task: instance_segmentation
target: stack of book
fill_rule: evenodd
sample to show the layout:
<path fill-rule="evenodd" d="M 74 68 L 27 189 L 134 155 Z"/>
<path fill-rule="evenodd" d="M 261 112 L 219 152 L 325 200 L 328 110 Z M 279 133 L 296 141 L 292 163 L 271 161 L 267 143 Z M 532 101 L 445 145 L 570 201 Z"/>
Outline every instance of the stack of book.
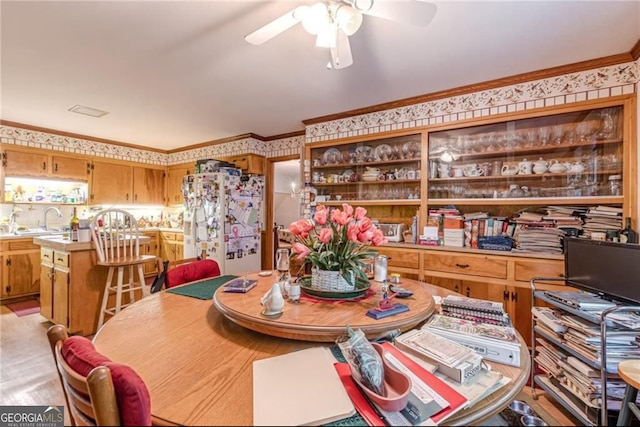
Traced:
<path fill-rule="evenodd" d="M 491 301 L 454 295 L 449 295 L 442 300 L 440 308 L 441 314 L 448 316 L 476 322 L 491 324 L 502 326 L 512 326 L 511 320 L 508 314 L 504 310 L 502 302 Z"/>

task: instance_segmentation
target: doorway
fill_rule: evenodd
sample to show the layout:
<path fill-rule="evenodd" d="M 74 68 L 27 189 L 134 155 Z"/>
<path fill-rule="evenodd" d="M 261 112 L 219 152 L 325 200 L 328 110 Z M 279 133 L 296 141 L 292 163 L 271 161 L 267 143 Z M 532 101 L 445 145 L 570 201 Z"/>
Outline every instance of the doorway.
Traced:
<path fill-rule="evenodd" d="M 301 203 L 302 189 L 301 162 L 299 154 L 267 159 L 267 176 L 272 178 L 267 180 L 265 187 L 266 199 L 266 212 L 264 240 L 265 244 L 262 249 L 263 257 L 262 261 L 263 269 L 274 269 L 274 250 L 276 241 L 274 231 L 276 225 L 286 227 L 291 223 L 301 218 Z"/>

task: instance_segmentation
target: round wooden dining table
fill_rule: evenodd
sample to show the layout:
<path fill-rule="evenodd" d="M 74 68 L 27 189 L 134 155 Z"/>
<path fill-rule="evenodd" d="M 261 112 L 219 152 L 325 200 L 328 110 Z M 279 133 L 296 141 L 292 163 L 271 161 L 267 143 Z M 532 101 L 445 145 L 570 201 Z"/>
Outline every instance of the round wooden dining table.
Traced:
<path fill-rule="evenodd" d="M 290 339 L 269 335 L 249 329 L 227 318 L 214 306 L 213 301 L 162 291 L 135 302 L 107 321 L 93 339 L 96 349 L 116 362 L 129 365 L 142 377 L 150 393 L 152 417 L 161 422 L 179 425 L 253 425 L 253 387 L 252 366 L 254 361 L 315 346 L 331 344 Z M 491 367 L 512 380 L 508 384 L 473 406 L 457 413 L 445 421 L 442 425 L 470 425 L 479 423 L 498 413 L 508 405 L 524 387 L 530 371 L 530 358 L 526 344 L 521 337 L 520 368 L 491 362 Z M 425 283 L 415 281 L 414 285 L 420 286 L 431 295 L 443 297 L 454 292 Z M 274 281 L 251 273 L 248 278 L 259 280 L 258 286 L 249 292 L 263 293 Z"/>

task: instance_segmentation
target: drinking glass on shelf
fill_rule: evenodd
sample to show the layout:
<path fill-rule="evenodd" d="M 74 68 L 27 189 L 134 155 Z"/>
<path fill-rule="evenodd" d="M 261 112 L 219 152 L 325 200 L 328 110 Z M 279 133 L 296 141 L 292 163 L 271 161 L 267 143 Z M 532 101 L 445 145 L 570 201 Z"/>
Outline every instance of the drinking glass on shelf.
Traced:
<path fill-rule="evenodd" d="M 545 146 L 549 141 L 551 132 L 550 131 L 549 127 L 543 126 L 538 129 L 538 131 L 539 141 L 540 145 Z"/>

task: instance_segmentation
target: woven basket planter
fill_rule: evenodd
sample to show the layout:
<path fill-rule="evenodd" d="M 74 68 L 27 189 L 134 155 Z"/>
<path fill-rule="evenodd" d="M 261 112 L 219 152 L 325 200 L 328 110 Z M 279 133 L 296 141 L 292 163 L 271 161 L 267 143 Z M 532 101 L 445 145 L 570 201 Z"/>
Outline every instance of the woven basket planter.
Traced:
<path fill-rule="evenodd" d="M 349 283 L 344 279 L 339 271 L 327 271 L 314 268 L 311 275 L 311 287 L 318 290 L 330 292 L 342 292 L 355 290 L 355 285 Z M 354 273 L 350 272 L 353 284 L 357 282 Z"/>

